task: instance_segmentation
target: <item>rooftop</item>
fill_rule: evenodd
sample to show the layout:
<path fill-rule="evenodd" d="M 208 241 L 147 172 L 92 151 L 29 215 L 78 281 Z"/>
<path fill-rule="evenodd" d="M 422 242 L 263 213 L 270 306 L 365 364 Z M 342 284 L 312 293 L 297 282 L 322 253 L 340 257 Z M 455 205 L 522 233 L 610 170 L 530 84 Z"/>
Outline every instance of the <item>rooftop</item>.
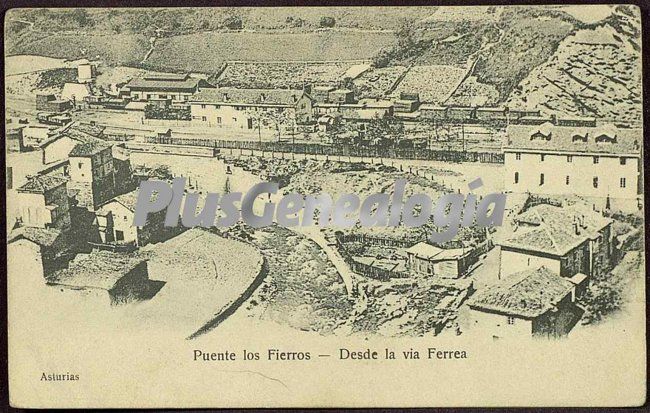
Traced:
<path fill-rule="evenodd" d="M 233 104 L 256 105 L 262 104 L 267 105 L 271 105 L 294 106 L 298 100 L 304 93 L 302 90 L 290 89 L 244 89 L 225 87 L 219 88 L 209 88 L 201 90 L 193 99 L 194 102 L 204 102 L 224 104 Z"/>
<path fill-rule="evenodd" d="M 119 203 L 134 213 L 136 206 L 138 197 L 139 189 L 137 189 L 132 191 L 118 196 L 105 203 L 101 208 L 100 214 L 104 214 L 108 212 L 104 206 L 109 204 L 115 202 Z M 152 197 L 152 201 L 155 201 L 157 194 L 156 192 Z"/>
<path fill-rule="evenodd" d="M 21 227 L 14 230 L 8 235 L 8 243 L 22 239 L 26 239 L 35 243 L 43 247 L 51 247 L 59 238 L 63 236 L 59 230 L 42 228 L 26 227 Z"/>
<path fill-rule="evenodd" d="M 19 192 L 38 193 L 44 193 L 55 188 L 66 184 L 67 180 L 64 176 L 50 175 L 36 175 L 28 178 L 28 181 L 23 185 L 17 189 Z"/>
<path fill-rule="evenodd" d="M 83 142 L 76 145 L 69 154 L 69 157 L 90 157 L 103 151 L 109 148 L 112 146 L 108 144 L 99 140 L 93 141 Z"/>
<path fill-rule="evenodd" d="M 95 250 L 88 254 L 79 254 L 69 263 L 68 268 L 63 269 L 55 272 L 50 280 L 51 283 L 77 287 L 99 288 L 109 290 L 113 288 L 117 282 L 137 266 L 146 260 L 129 253 L 116 253 L 108 251 Z"/>
<path fill-rule="evenodd" d="M 151 89 L 167 91 L 182 90 L 193 90 L 201 83 L 205 83 L 200 79 L 191 78 L 187 75 L 165 75 L 151 74 L 140 78 L 133 79 L 125 85 L 126 88 L 133 89 Z"/>
<path fill-rule="evenodd" d="M 503 146 L 505 150 L 521 149 L 566 152 L 574 152 L 616 154 L 639 154 L 643 136 L 642 129 L 617 128 L 611 125 L 607 125 L 592 127 L 557 126 L 549 122 L 540 125 L 531 126 L 527 125 L 509 125 L 506 132 L 508 142 Z"/>
<path fill-rule="evenodd" d="M 493 285 L 479 291 L 468 300 L 468 305 L 474 309 L 491 311 L 524 318 L 535 318 L 555 308 L 556 305 L 572 291 L 574 285 L 571 281 L 556 274 L 547 267 L 543 266 L 536 269 L 522 271 L 513 274 Z"/>
<path fill-rule="evenodd" d="M 459 259 L 469 251 L 469 249 L 458 248 L 452 249 L 443 249 L 424 242 L 420 242 L 407 249 L 406 252 L 413 254 L 421 258 L 432 260 L 448 260 Z"/>
<path fill-rule="evenodd" d="M 597 238 L 601 230 L 613 221 L 588 208 L 575 205 L 571 206 L 559 207 L 546 204 L 542 204 L 533 207 L 516 217 L 513 221 L 517 224 L 507 239 L 499 242 L 501 246 L 517 248 L 523 250 L 540 252 L 558 256 L 563 256 L 587 240 Z"/>

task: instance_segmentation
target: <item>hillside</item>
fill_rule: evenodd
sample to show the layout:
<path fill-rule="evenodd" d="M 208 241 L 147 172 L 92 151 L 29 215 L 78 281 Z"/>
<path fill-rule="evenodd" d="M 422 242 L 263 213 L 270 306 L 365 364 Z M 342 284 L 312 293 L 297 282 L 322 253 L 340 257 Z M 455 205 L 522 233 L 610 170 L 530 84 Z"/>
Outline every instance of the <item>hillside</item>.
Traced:
<path fill-rule="evenodd" d="M 5 29 L 5 55 L 29 54 L 68 59 L 85 58 L 102 61 L 105 66 L 126 66 L 158 71 L 197 72 L 215 75 L 221 73 L 225 61 L 298 61 L 313 62 L 359 60 L 373 61 L 375 67 L 356 80 L 354 85 L 361 96 L 375 97 L 421 87 L 425 100 L 440 103 L 466 105 L 495 105 L 507 102 L 529 104 L 521 96 L 541 90 L 539 73 L 551 68 L 558 56 L 592 52 L 583 48 L 566 52 L 567 40 L 578 32 L 608 25 L 621 36 L 626 29 L 620 15 L 608 15 L 610 8 L 601 8 L 593 11 L 560 6 L 548 7 L 513 6 L 509 7 L 436 7 L 238 8 L 121 9 L 83 9 L 69 10 L 29 9 L 11 10 L 7 15 Z M 332 69 L 314 67 L 305 79 L 328 80 L 332 73 Z M 231 83 L 244 85 L 258 81 L 234 79 Z M 634 67 L 631 55 L 618 56 Z M 633 92 L 629 100 L 633 103 L 637 95 Z M 271 77 L 260 73 L 259 78 Z"/>
<path fill-rule="evenodd" d="M 563 40 L 552 57 L 542 65 L 533 70 L 530 74 L 513 92 L 508 101 L 511 105 L 538 109 L 547 113 L 557 112 L 574 115 L 595 116 L 613 121 L 641 122 L 641 111 L 642 93 L 641 82 L 640 23 L 638 16 L 625 8 L 619 7 L 613 15 L 599 24 L 580 30 Z"/>

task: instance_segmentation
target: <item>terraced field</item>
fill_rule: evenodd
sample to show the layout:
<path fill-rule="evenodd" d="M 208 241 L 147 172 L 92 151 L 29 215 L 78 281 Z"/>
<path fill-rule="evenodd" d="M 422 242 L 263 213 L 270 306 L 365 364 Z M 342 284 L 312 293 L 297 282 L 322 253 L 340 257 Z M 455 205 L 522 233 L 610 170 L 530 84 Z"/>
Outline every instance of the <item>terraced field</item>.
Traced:
<path fill-rule="evenodd" d="M 262 62 L 258 63 L 238 62 L 229 62 L 226 68 L 217 79 L 217 83 L 222 86 L 245 88 L 299 88 L 306 84 L 334 84 L 342 79 L 352 64 L 343 62 L 309 63 L 295 62 L 272 63 Z"/>
<path fill-rule="evenodd" d="M 395 36 L 389 32 L 318 31 L 309 33 L 216 32 L 210 32 L 176 36 L 159 40 L 154 51 L 147 61 L 147 66 L 154 69 L 165 70 L 192 71 L 211 73 L 216 73 L 224 62 L 233 60 L 244 61 L 295 61 L 308 62 L 369 60 L 382 48 L 391 47 L 395 40 Z"/>

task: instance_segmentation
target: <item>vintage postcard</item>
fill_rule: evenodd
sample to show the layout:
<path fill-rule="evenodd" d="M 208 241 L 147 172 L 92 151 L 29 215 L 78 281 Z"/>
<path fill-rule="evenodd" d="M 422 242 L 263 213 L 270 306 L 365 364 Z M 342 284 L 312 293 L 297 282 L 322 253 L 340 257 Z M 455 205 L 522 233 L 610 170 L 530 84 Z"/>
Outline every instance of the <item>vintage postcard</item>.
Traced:
<path fill-rule="evenodd" d="M 180 8 L 13 8 L 5 14 L 4 46 L 9 377 L 10 403 L 15 407 L 411 407 L 434 406 L 639 406 L 646 398 L 645 279 L 641 12 L 631 5 L 557 6 L 520 6 Z"/>

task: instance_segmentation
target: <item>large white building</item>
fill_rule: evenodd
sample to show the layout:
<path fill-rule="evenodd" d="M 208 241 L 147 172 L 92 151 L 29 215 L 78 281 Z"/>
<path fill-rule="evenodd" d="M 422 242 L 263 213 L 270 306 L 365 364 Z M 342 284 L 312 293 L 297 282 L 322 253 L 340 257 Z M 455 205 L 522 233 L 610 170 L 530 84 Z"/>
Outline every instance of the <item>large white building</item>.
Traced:
<path fill-rule="evenodd" d="M 610 125 L 591 127 L 558 126 L 548 122 L 538 126 L 518 125 L 510 125 L 507 129 L 507 141 L 504 146 L 505 164 L 505 178 L 504 187 L 508 192 L 556 195 L 577 195 L 593 199 L 600 207 L 604 206 L 605 200 L 609 197 L 613 207 L 628 208 L 635 205 L 643 192 L 641 169 L 643 132 L 639 129 L 617 128 Z"/>
<path fill-rule="evenodd" d="M 192 121 L 206 126 L 235 129 L 258 130 L 258 121 L 262 128 L 273 129 L 277 127 L 277 121 L 285 128 L 294 124 L 303 124 L 312 121 L 312 106 L 313 100 L 305 91 L 286 89 L 249 89 L 227 88 L 219 88 L 203 89 L 190 102 Z"/>

